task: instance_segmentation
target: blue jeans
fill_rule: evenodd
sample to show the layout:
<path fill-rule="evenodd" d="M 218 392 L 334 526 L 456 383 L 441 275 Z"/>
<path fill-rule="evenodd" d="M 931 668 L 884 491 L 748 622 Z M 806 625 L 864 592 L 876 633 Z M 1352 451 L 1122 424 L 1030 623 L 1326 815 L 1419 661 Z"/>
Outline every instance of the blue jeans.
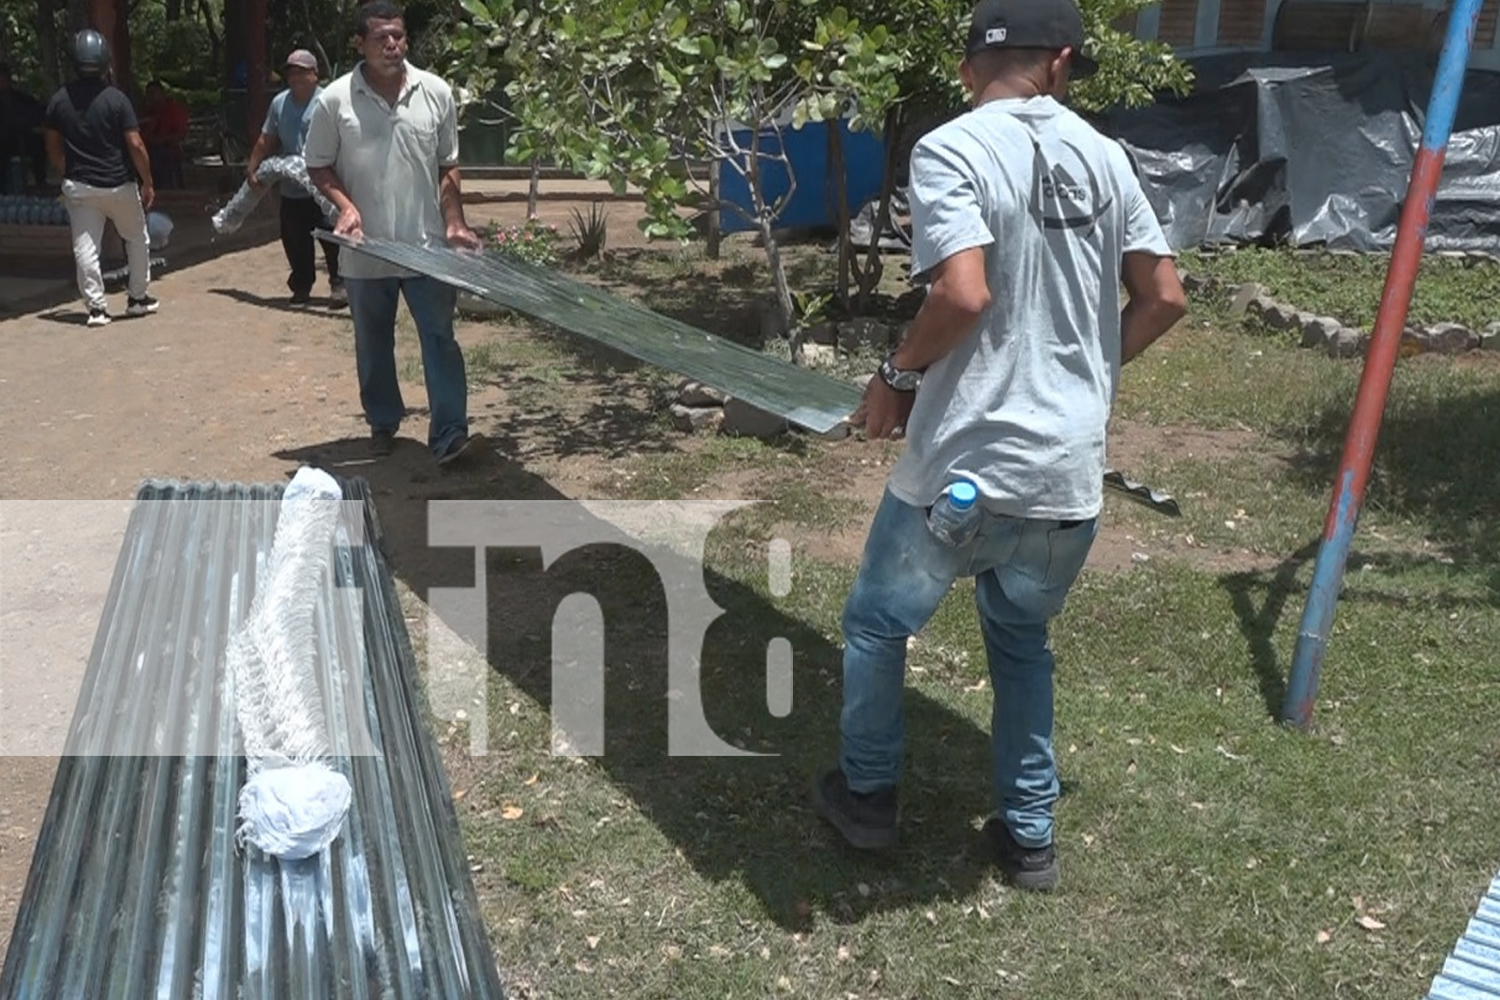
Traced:
<path fill-rule="evenodd" d="M 959 576 L 976 577 L 976 600 L 994 692 L 992 723 L 993 780 L 996 810 L 1020 845 L 1036 849 L 1052 842 L 1052 812 L 1059 790 L 1052 745 L 1054 660 L 1048 641 L 1048 621 L 1058 613 L 1085 562 L 1097 531 L 1097 518 L 1065 525 L 1057 521 L 1016 519 L 986 513 L 977 537 L 961 548 L 948 548 L 928 532 L 925 509 L 905 504 L 886 491 L 875 515 L 858 574 L 844 609 L 844 697 L 840 762 L 851 790 L 865 792 L 894 787 L 900 778 L 904 735 L 903 693 L 908 638 L 922 629 Z"/>
<path fill-rule="evenodd" d="M 344 279 L 354 326 L 356 356 L 361 404 L 372 431 L 396 433 L 406 412 L 399 385 L 395 353 L 395 325 L 399 296 L 404 296 L 419 335 L 430 417 L 428 445 L 438 455 L 455 437 L 468 434 L 466 373 L 463 355 L 455 337 L 453 325 L 457 294 L 455 287 L 427 276 L 399 278 Z"/>

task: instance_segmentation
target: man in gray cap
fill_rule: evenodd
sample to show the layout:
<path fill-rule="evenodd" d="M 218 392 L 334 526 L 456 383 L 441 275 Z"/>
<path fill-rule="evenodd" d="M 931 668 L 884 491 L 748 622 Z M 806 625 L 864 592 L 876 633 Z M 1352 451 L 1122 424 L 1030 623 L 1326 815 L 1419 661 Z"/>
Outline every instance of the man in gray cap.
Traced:
<path fill-rule="evenodd" d="M 920 138 L 910 161 L 911 272 L 929 291 L 904 340 L 882 365 L 852 419 L 873 439 L 906 435 L 907 447 L 891 471 L 845 611 L 840 760 L 814 786 L 817 811 L 858 848 L 888 847 L 897 841 L 897 787 L 903 763 L 903 688 L 908 638 L 923 628 L 958 578 L 971 575 L 993 689 L 992 750 L 993 813 L 984 827 L 1002 875 L 1020 889 L 1051 890 L 1059 879 L 1052 817 L 1059 790 L 1053 750 L 1053 657 L 1047 632 L 1089 555 L 1102 505 L 1106 431 L 1121 365 L 1140 354 L 1183 316 L 1186 305 L 1170 248 L 1124 152 L 1062 104 L 1071 77 L 1092 71 L 1079 10 L 1068 0 L 983 0 L 974 9 L 960 74 L 973 108 Z"/>
<path fill-rule="evenodd" d="M 314 230 L 331 228 L 310 191 L 291 181 L 282 181 L 280 188 L 280 230 L 283 249 L 290 268 L 288 283 L 293 305 L 309 304 L 316 277 L 316 243 L 322 242 L 332 301 L 335 305 L 345 305 L 347 301 L 339 270 L 338 245 L 315 239 Z M 273 154 L 301 156 L 316 100 L 321 92 L 317 58 L 305 48 L 292 51 L 285 61 L 283 74 L 288 87 L 273 98 L 261 133 L 249 156 L 247 171 L 249 183 L 256 188 L 260 183 L 255 174 L 265 158 Z"/>

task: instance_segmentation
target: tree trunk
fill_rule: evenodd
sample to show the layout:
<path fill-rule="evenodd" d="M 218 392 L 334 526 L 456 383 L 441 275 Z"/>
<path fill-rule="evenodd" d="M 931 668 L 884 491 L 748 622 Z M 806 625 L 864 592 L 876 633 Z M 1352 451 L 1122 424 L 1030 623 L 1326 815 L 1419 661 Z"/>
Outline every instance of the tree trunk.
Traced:
<path fill-rule="evenodd" d="M 197 10 L 209 38 L 211 50 L 211 64 L 223 68 L 224 64 L 224 56 L 220 30 L 215 24 L 215 19 L 206 0 L 197 0 Z"/>
<path fill-rule="evenodd" d="M 721 161 L 716 157 L 710 164 L 709 185 L 709 207 L 707 226 L 707 259 L 716 260 L 720 257 L 722 235 L 721 230 Z"/>
<path fill-rule="evenodd" d="M 246 125 L 247 131 L 246 141 L 252 147 L 257 140 L 261 127 L 267 115 L 269 103 L 268 85 L 267 0 L 249 0 L 250 7 L 246 57 L 248 66 L 247 93 L 248 116 Z"/>
<path fill-rule="evenodd" d="M 236 78 L 239 67 L 242 62 L 248 67 L 248 54 L 246 41 L 251 29 L 247 17 L 248 0 L 224 0 L 222 10 L 225 86 L 231 89 L 238 89 Z M 206 13 L 212 7 L 205 0 L 201 0 Z"/>
<path fill-rule="evenodd" d="M 60 74 L 62 60 L 57 27 L 57 14 L 60 4 L 55 0 L 38 0 L 35 24 L 38 60 L 42 83 L 44 100 L 60 86 L 63 78 Z"/>
<path fill-rule="evenodd" d="M 896 180 L 899 150 L 904 138 L 904 118 L 898 105 L 888 113 L 884 131 L 886 139 L 886 159 L 883 172 L 880 201 L 872 226 L 871 242 L 867 252 L 866 262 L 860 277 L 854 312 L 862 314 L 867 310 L 870 296 L 878 285 L 883 273 L 883 261 L 880 248 L 880 241 L 890 217 L 890 207 Z"/>
<path fill-rule="evenodd" d="M 828 154 L 829 170 L 833 181 L 837 230 L 838 261 L 834 299 L 841 310 L 848 311 L 852 248 L 849 229 L 850 223 L 847 196 L 847 182 L 843 149 L 841 122 L 836 119 L 826 123 L 828 130 Z"/>
<path fill-rule="evenodd" d="M 165 18 L 167 22 L 174 23 L 182 19 L 183 9 L 183 4 L 182 0 L 166 0 L 165 5 Z"/>
<path fill-rule="evenodd" d="M 540 185 L 540 156 L 533 156 L 530 167 L 530 178 L 528 192 L 528 199 L 527 216 L 528 220 L 536 219 L 539 209 Z"/>
<path fill-rule="evenodd" d="M 774 301 L 779 319 L 779 334 L 784 339 L 791 337 L 795 323 L 794 307 L 779 248 L 773 233 L 773 220 L 762 190 L 759 156 L 760 144 L 760 122 L 753 126 L 748 169 L 748 178 L 753 207 L 764 246 L 773 280 Z"/>

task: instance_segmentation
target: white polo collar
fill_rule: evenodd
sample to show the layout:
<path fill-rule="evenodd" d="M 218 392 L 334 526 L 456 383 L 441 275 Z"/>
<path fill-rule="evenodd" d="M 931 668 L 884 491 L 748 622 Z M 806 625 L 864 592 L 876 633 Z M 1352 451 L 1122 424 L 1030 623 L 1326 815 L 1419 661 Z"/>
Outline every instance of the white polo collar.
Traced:
<path fill-rule="evenodd" d="M 389 109 L 391 107 L 383 96 L 370 86 L 363 72 L 365 64 L 362 60 L 356 67 L 352 75 L 353 88 L 364 93 Z M 421 87 L 421 82 L 410 61 L 405 61 L 403 85 L 397 99 L 397 104 L 404 104 L 412 93 Z"/>

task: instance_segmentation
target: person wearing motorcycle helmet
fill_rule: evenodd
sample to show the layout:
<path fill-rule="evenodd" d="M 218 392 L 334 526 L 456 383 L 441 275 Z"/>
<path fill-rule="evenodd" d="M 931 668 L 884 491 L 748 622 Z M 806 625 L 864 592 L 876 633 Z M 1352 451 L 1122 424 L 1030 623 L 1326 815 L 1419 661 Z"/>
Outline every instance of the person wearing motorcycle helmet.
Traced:
<path fill-rule="evenodd" d="M 58 89 L 49 103 L 46 116 L 48 157 L 63 176 L 62 192 L 69 214 L 79 290 L 88 309 L 87 326 L 103 326 L 111 321 L 100 264 L 100 248 L 106 221 L 112 222 L 126 246 L 129 273 L 126 315 L 143 316 L 157 311 L 158 301 L 149 294 L 149 255 L 146 213 L 154 201 L 149 156 L 140 134 L 138 119 L 131 101 L 109 81 L 110 49 L 103 35 L 92 28 L 75 33 L 69 49 L 77 78 Z"/>

